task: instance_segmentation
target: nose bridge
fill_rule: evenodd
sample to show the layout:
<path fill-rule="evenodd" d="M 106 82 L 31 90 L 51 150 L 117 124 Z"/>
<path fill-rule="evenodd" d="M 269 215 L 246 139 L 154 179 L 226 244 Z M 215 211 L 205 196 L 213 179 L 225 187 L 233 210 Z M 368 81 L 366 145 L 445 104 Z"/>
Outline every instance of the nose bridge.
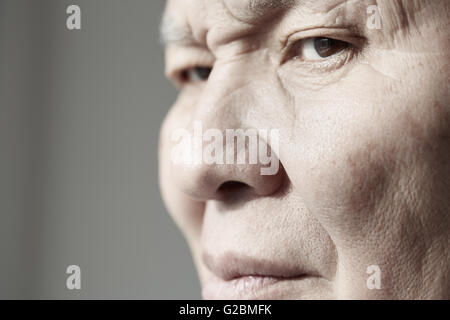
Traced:
<path fill-rule="evenodd" d="M 179 163 L 173 166 L 172 175 L 181 189 L 188 195 L 197 200 L 220 199 L 222 195 L 218 192 L 221 187 L 229 182 L 239 182 L 249 187 L 258 195 L 267 195 L 273 193 L 281 183 L 281 175 L 278 171 L 268 175 L 262 174 L 264 167 L 272 167 L 272 163 L 261 164 L 260 159 L 261 144 L 266 143 L 259 135 L 259 131 L 253 126 L 247 115 L 248 108 L 258 104 L 258 96 L 254 90 L 259 90 L 252 79 L 252 73 L 246 73 L 236 61 L 217 65 L 211 75 L 192 111 L 188 130 L 191 134 L 192 140 L 191 149 L 193 153 L 189 163 Z M 239 163 L 239 152 L 245 153 L 244 162 Z M 239 144 L 239 136 L 231 137 L 238 132 L 244 136 Z M 229 162 L 231 152 L 233 161 Z M 276 156 L 272 161 L 279 161 Z M 230 153 L 230 143 L 233 148 Z M 251 159 L 258 159 L 252 163 Z"/>
<path fill-rule="evenodd" d="M 223 62 L 219 61 L 216 63 L 208 81 L 196 106 L 193 121 L 201 121 L 206 126 L 223 130 L 231 128 L 240 128 L 244 125 L 246 106 L 253 104 L 257 104 L 255 92 L 256 89 L 253 80 L 255 79 L 253 74 L 246 72 L 246 65 L 248 69 L 248 63 L 242 59 L 235 59 L 235 60 Z"/>

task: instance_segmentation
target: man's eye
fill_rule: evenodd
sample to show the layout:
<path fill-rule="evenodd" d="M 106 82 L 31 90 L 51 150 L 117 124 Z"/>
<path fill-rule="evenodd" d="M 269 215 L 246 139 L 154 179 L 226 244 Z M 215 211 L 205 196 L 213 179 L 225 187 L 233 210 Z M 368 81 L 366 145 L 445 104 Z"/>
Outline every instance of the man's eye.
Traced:
<path fill-rule="evenodd" d="M 314 38 L 309 38 L 302 41 L 301 46 L 301 57 L 306 60 L 321 60 L 332 56 L 344 50 L 349 47 L 349 43 L 335 39 L 320 37 Z"/>
<path fill-rule="evenodd" d="M 181 72 L 181 80 L 184 82 L 198 82 L 207 81 L 212 70 L 212 68 L 208 67 L 196 67 L 192 68 L 186 69 Z"/>

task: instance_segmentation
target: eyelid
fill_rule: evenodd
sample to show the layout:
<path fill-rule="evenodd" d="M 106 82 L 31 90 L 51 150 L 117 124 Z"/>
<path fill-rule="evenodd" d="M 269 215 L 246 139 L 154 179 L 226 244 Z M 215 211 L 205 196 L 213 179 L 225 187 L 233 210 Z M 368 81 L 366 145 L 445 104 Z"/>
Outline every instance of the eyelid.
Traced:
<path fill-rule="evenodd" d="M 212 68 L 208 67 L 199 66 L 195 66 L 195 67 L 184 69 L 180 72 L 178 74 L 179 81 L 178 82 L 182 85 L 192 83 L 199 83 L 207 81 L 212 70 Z M 206 76 L 206 80 L 202 77 L 206 75 L 201 73 L 205 72 L 205 69 L 208 74 Z M 186 79 L 186 76 L 188 76 L 192 73 L 191 77 L 195 79 Z"/>
<path fill-rule="evenodd" d="M 347 27 L 334 27 L 332 28 L 312 28 L 299 31 L 292 33 L 286 37 L 281 41 L 281 45 L 285 48 L 294 42 L 296 42 L 302 39 L 310 38 L 315 37 L 327 37 L 332 38 L 343 41 L 347 41 L 354 40 L 355 42 L 359 42 L 365 38 L 358 35 L 359 33 L 355 31 L 355 28 Z"/>
<path fill-rule="evenodd" d="M 283 41 L 283 48 L 281 52 L 281 59 L 280 64 L 282 64 L 291 58 L 289 55 L 292 51 L 295 46 L 301 44 L 301 42 L 307 39 L 320 37 L 329 38 L 336 40 L 343 41 L 348 43 L 352 46 L 356 48 L 361 48 L 364 44 L 366 40 L 364 37 L 355 35 L 354 33 L 347 28 L 317 28 L 315 29 L 310 29 L 298 32 L 291 35 L 287 37 L 285 41 Z"/>
<path fill-rule="evenodd" d="M 170 79 L 174 82 L 179 86 L 181 85 L 179 78 L 180 73 L 184 70 L 197 67 L 199 66 L 204 67 L 211 67 L 214 65 L 215 59 L 214 57 L 207 49 L 198 47 L 175 47 L 167 49 L 166 54 L 166 72 L 165 70 L 166 77 Z"/>

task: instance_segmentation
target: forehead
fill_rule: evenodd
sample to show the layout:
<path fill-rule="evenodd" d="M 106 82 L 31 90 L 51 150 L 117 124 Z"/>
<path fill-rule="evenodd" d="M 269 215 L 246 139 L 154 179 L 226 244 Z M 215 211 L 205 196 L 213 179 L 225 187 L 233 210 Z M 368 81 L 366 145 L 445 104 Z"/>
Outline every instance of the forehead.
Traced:
<path fill-rule="evenodd" d="M 364 0 L 188 0 L 168 0 L 162 22 L 161 27 L 162 38 L 169 41 L 183 39 L 187 38 L 191 35 L 198 39 L 210 29 L 214 28 L 223 30 L 235 28 L 263 26 L 270 19 L 281 16 L 283 12 L 295 8 L 301 11 L 307 10 L 325 11 L 333 9 L 350 1 L 366 1 Z"/>
<path fill-rule="evenodd" d="M 442 23 L 442 20 L 446 21 L 448 26 L 450 4 L 450 0 L 318 0 L 188 0 L 168 0 L 161 27 L 162 40 L 166 43 L 176 40 L 194 38 L 200 43 L 210 29 L 219 29 L 219 33 L 225 33 L 231 29 L 238 30 L 244 28 L 260 26 L 267 27 L 269 19 L 282 16 L 283 12 L 296 12 L 296 15 L 305 17 L 309 15 L 326 13 L 332 11 L 339 12 L 343 14 L 358 8 L 358 15 L 365 18 L 367 14 L 366 9 L 371 5 L 377 5 L 382 18 L 383 27 L 380 33 L 385 35 L 407 30 L 412 26 L 416 27 L 433 23 Z"/>
<path fill-rule="evenodd" d="M 232 16 L 236 18 L 245 22 L 250 23 L 255 20 L 258 20 L 264 17 L 271 16 L 275 14 L 281 10 L 286 9 L 294 5 L 296 1 L 294 0 L 223 0 L 223 5 Z M 302 0 L 302 2 L 309 1 L 311 0 Z"/>
<path fill-rule="evenodd" d="M 213 10 L 223 11 L 223 9 L 234 15 L 241 16 L 247 16 L 249 17 L 265 15 L 300 2 L 312 2 L 315 0 L 188 0 L 190 1 L 182 0 L 168 0 L 168 4 L 167 6 L 169 11 L 182 11 L 188 14 L 193 10 L 197 11 L 202 10 L 206 11 L 207 10 L 211 12 Z"/>
<path fill-rule="evenodd" d="M 197 21 L 205 21 L 197 19 L 206 15 L 214 16 L 217 14 L 228 15 L 239 20 L 246 23 L 250 23 L 258 21 L 267 16 L 272 16 L 280 11 L 295 7 L 301 8 L 306 7 L 312 8 L 318 6 L 329 8 L 334 8 L 338 5 L 346 3 L 351 3 L 365 1 L 376 1 L 374 0 L 188 0 L 167 0 L 166 14 L 177 16 L 187 16 L 194 15 Z"/>

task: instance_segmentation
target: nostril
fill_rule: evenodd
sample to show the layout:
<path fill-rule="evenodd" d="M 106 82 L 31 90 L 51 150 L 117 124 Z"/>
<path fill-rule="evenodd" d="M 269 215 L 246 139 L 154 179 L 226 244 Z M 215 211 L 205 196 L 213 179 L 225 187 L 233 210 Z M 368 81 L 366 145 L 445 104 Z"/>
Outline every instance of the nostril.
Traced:
<path fill-rule="evenodd" d="M 223 205 L 226 211 L 234 208 L 234 209 L 239 207 L 244 204 L 251 199 L 255 197 L 255 193 L 253 188 L 249 185 L 245 183 L 237 181 L 227 181 L 218 188 L 216 193 L 221 201 L 221 203 L 218 208 L 220 209 L 221 205 Z"/>
<path fill-rule="evenodd" d="M 225 196 L 238 193 L 242 193 L 242 192 L 251 188 L 250 186 L 244 183 L 237 181 L 227 181 L 222 184 L 217 190 L 218 193 L 224 196 Z"/>

